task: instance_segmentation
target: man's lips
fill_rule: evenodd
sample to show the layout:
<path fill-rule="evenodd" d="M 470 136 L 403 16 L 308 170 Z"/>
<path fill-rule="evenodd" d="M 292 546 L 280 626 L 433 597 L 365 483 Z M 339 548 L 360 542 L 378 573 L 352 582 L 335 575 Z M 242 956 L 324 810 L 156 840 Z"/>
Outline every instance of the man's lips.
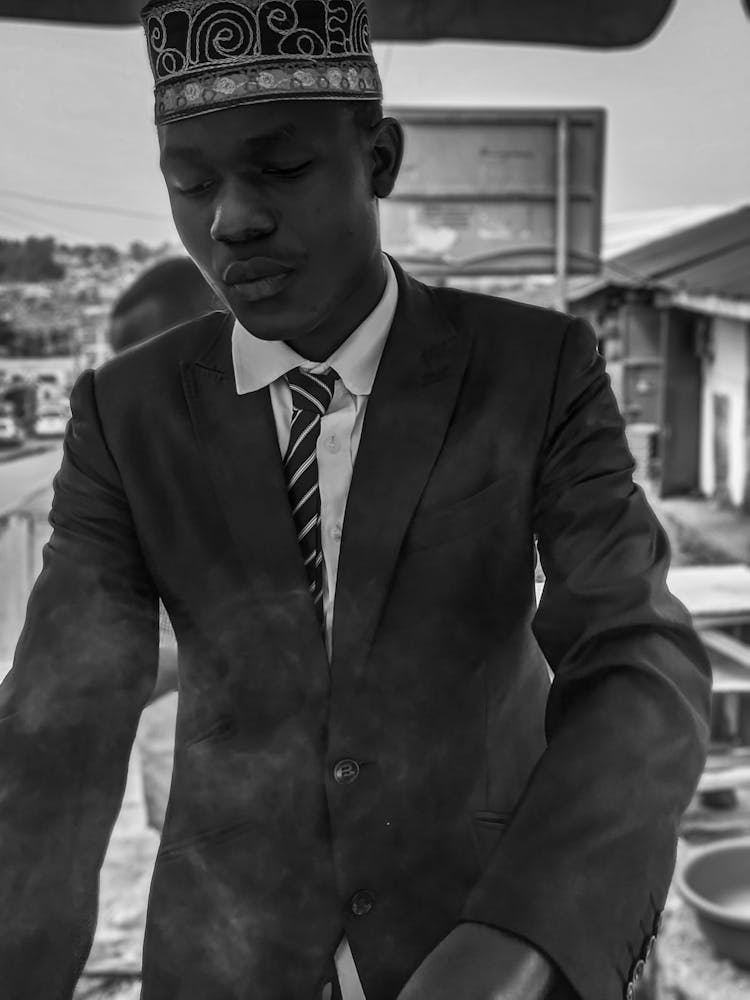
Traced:
<path fill-rule="evenodd" d="M 279 260 L 263 257 L 257 257 L 233 262 L 226 267 L 221 275 L 226 286 L 245 285 L 258 281 L 285 276 L 293 270 L 291 266 Z"/>

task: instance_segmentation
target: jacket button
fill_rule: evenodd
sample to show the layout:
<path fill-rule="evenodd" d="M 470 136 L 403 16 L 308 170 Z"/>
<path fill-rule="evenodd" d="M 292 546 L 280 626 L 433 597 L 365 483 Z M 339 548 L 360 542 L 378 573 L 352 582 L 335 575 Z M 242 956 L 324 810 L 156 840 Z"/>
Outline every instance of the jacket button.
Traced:
<path fill-rule="evenodd" d="M 374 907 L 375 899 L 372 893 L 368 891 L 360 891 L 353 896 L 350 904 L 351 912 L 356 916 L 364 916 L 370 913 Z"/>
<path fill-rule="evenodd" d="M 644 960 L 640 959 L 635 964 L 632 971 L 631 976 L 632 980 L 637 983 L 642 977 L 644 972 L 645 966 Z"/>
<path fill-rule="evenodd" d="M 635 984 L 631 981 L 628 983 L 624 994 L 625 1000 L 635 1000 Z"/>
<path fill-rule="evenodd" d="M 643 957 L 644 961 L 648 961 L 652 953 L 654 946 L 656 942 L 656 937 L 652 935 L 645 944 L 645 948 L 643 953 Z"/>
<path fill-rule="evenodd" d="M 350 784 L 357 780 L 360 772 L 359 764 L 355 760 L 349 759 L 343 759 L 336 763 L 333 770 L 333 776 L 335 781 L 339 784 Z"/>

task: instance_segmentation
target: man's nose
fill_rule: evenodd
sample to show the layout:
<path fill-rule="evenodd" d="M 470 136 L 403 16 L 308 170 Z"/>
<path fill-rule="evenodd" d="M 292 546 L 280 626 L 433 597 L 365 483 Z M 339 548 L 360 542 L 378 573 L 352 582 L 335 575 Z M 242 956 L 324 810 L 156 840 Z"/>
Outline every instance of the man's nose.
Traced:
<path fill-rule="evenodd" d="M 257 190 L 246 184 L 236 183 L 225 185 L 220 198 L 216 203 L 210 233 L 212 239 L 218 242 L 237 243 L 251 241 L 271 234 L 276 227 L 276 221 L 269 205 Z"/>

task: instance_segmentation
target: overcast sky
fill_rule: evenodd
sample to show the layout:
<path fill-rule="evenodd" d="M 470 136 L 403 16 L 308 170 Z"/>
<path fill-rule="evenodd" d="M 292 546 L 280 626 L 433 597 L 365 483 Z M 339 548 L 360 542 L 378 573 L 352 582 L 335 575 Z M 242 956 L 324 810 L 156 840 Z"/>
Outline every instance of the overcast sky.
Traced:
<path fill-rule="evenodd" d="M 673 13 L 657 37 L 643 47 L 623 52 L 594 52 L 495 45 L 444 44 L 375 46 L 388 101 L 391 105 L 602 106 L 608 111 L 605 205 L 606 215 L 671 207 L 750 202 L 750 24 L 738 0 L 677 0 Z M 0 236 L 50 233 L 74 240 L 104 241 L 124 245 L 136 237 L 151 242 L 175 238 L 160 177 L 152 116 L 150 76 L 141 29 L 88 29 L 0 21 Z M 47 199 L 118 209 L 119 213 L 47 204 Z"/>

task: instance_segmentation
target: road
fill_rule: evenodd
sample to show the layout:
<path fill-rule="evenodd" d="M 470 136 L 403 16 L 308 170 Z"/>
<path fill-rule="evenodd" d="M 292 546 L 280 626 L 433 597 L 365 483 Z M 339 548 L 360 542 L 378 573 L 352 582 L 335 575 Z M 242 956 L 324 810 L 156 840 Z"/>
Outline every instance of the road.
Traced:
<path fill-rule="evenodd" d="M 61 463 L 62 443 L 47 452 L 0 463 L 0 516 L 11 512 L 30 494 L 50 484 Z"/>

